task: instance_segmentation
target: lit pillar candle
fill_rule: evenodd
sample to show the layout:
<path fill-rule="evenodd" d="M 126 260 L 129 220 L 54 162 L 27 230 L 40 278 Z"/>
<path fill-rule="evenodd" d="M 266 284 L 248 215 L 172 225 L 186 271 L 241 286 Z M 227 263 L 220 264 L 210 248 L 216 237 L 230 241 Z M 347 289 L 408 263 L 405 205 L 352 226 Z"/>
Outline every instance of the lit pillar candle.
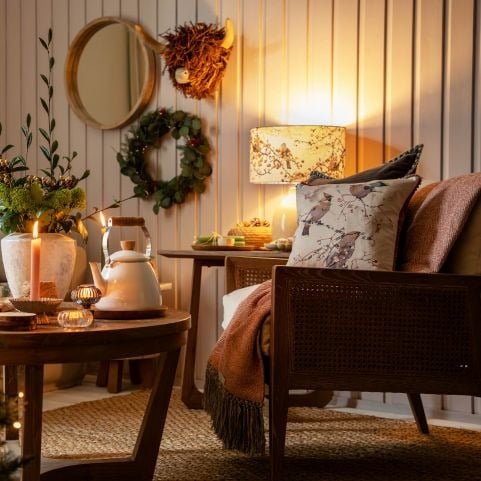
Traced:
<path fill-rule="evenodd" d="M 31 243 L 31 264 L 30 287 L 30 300 L 38 300 L 40 297 L 40 262 L 41 240 L 38 236 L 38 221 L 36 221 L 34 225 L 33 232 L 33 237 Z"/>

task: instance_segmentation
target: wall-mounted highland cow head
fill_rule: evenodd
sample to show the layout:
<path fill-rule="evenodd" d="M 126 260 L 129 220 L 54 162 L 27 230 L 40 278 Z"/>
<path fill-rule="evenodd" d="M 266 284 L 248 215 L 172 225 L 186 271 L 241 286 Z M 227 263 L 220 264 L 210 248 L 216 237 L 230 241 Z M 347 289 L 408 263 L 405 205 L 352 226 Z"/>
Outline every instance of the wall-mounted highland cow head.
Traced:
<path fill-rule="evenodd" d="M 165 67 L 175 88 L 179 90 L 187 97 L 202 99 L 212 94 L 218 86 L 221 80 L 229 58 L 234 38 L 233 24 L 228 18 L 224 28 L 220 28 L 215 25 L 200 23 L 195 24 L 191 23 L 176 27 L 174 33 L 168 32 L 161 36 L 167 43 L 157 42 L 151 38 L 145 38 L 146 43 L 165 58 Z"/>

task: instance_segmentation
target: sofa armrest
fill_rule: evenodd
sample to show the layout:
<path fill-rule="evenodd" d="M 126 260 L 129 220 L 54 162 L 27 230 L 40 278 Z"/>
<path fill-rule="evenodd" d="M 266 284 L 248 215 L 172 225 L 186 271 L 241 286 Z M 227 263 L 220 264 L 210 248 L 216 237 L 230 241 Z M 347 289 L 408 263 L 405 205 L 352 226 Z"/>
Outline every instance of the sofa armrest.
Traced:
<path fill-rule="evenodd" d="M 481 334 L 481 276 L 303 268 L 279 266 L 274 268 L 273 283 L 273 308 L 271 324 L 271 356 L 278 372 L 282 373 L 290 387 L 303 388 L 306 384 L 321 389 L 352 390 L 379 392 L 410 392 L 481 395 L 481 367 L 480 356 Z"/>
<path fill-rule="evenodd" d="M 227 256 L 225 259 L 225 281 L 226 293 L 232 292 L 233 290 L 264 282 L 272 277 L 272 268 L 276 265 L 284 265 L 288 259 L 261 257 L 231 257 Z"/>

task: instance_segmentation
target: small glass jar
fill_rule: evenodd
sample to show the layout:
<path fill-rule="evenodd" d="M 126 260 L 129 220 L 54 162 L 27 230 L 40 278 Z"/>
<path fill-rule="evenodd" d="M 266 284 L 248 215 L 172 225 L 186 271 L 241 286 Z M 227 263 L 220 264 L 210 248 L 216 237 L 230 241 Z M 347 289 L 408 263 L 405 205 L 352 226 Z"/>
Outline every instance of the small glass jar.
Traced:
<path fill-rule="evenodd" d="M 94 320 L 92 312 L 88 310 L 84 309 L 72 309 L 68 310 L 63 310 L 58 313 L 57 320 L 59 325 L 64 328 L 70 330 L 79 330 L 87 328 L 92 325 Z"/>

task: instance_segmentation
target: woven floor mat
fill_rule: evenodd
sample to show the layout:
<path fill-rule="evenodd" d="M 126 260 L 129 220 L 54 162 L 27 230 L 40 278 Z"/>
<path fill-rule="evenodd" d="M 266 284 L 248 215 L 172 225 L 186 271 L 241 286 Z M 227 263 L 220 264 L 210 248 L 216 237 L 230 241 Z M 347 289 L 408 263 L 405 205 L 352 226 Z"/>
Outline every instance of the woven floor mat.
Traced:
<path fill-rule="evenodd" d="M 358 481 L 452 481 L 481 480 L 481 433 L 466 430 L 432 426 L 430 436 L 419 435 L 413 422 L 342 413 L 328 409 L 304 408 L 292 408 L 289 412 L 285 467 L 289 480 Z M 47 457 L 72 458 L 87 458 L 126 455 L 132 451 L 148 396 L 147 390 L 44 412 L 43 441 L 42 454 Z M 173 393 L 159 454 L 154 481 L 212 480 L 235 481 L 268 480 L 268 457 L 249 457 L 235 452 L 225 451 L 211 430 L 209 417 L 202 411 L 187 409 L 180 400 L 178 392 Z"/>

